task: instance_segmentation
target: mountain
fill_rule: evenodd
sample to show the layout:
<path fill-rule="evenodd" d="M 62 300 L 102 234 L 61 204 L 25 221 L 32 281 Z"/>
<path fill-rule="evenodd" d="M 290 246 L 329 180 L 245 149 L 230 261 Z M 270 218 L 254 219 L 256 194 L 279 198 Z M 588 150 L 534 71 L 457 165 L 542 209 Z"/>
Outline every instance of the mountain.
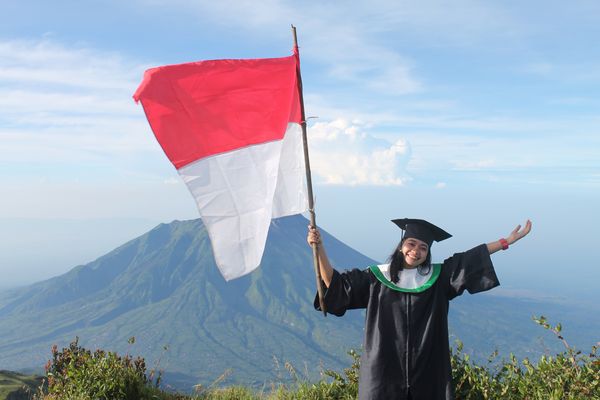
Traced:
<path fill-rule="evenodd" d="M 305 240 L 308 221 L 300 215 L 277 219 L 272 222 L 261 267 L 249 275 L 226 283 L 215 266 L 206 231 L 200 220 L 178 221 L 161 225 L 88 264 L 75 267 L 66 274 L 22 288 L 0 292 L 0 369 L 40 371 L 49 358 L 51 345 L 65 346 L 78 335 L 82 346 L 139 355 L 146 358 L 149 369 L 155 366 L 165 371 L 164 382 L 185 391 L 195 384 L 209 385 L 223 375 L 228 375 L 224 382 L 258 386 L 291 377 L 284 366 L 287 361 L 301 374 L 314 379 L 322 368 L 342 369 L 349 365 L 348 349 L 359 349 L 362 342 L 364 311 L 349 311 L 342 319 L 332 316 L 324 317 L 313 309 L 315 285 L 311 251 Z M 474 297 L 466 294 L 453 302 L 450 313 L 451 334 L 465 342 L 465 349 L 482 361 L 496 348 L 505 358 L 510 352 L 535 359 L 545 352 L 561 351 L 561 343 L 531 321 L 531 316 L 545 314 L 553 322 L 563 322 L 565 338 L 585 351 L 597 341 L 600 324 L 590 311 L 564 302 L 543 301 L 518 296 L 501 288 Z M 322 235 L 333 265 L 343 267 L 363 267 L 375 263 L 322 230 Z M 128 344 L 128 338 L 136 337 L 135 344 Z"/>
<path fill-rule="evenodd" d="M 160 359 L 160 367 L 174 383 L 188 387 L 195 383 L 209 384 L 231 368 L 229 382 L 261 384 L 276 379 L 278 374 L 288 375 L 283 369 L 284 362 L 289 362 L 301 371 L 305 369 L 317 373 L 321 367 L 338 369 L 347 366 L 349 359 L 345 351 L 359 346 L 362 329 L 361 311 L 350 313 L 347 318 L 324 317 L 313 309 L 315 282 L 311 253 L 305 239 L 308 221 L 300 215 L 273 220 L 261 267 L 251 274 L 227 283 L 221 276 L 215 264 L 206 231 L 200 220 L 178 221 L 161 225 L 88 264 L 75 267 L 66 274 L 20 289 L 0 293 L 0 368 L 16 370 L 43 366 L 49 358 L 52 344 L 66 345 L 77 336 L 85 347 L 107 349 L 144 356 L 150 368 Z M 335 265 L 369 266 L 371 260 L 323 232 L 329 255 Z M 137 338 L 134 345 L 127 344 L 130 336 Z"/>

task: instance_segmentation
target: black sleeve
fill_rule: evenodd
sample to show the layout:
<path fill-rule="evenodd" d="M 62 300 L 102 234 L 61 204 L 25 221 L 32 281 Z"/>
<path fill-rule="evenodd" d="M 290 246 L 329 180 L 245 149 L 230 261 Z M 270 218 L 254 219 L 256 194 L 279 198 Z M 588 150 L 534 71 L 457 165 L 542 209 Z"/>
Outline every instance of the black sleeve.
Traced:
<path fill-rule="evenodd" d="M 324 293 L 324 302 L 328 313 L 338 316 L 343 316 L 348 309 L 366 308 L 369 296 L 371 278 L 369 270 L 362 270 L 355 269 L 340 274 L 335 269 L 333 275 L 330 285 Z M 314 306 L 316 310 L 321 310 L 317 293 L 314 302 Z"/>
<path fill-rule="evenodd" d="M 450 300 L 462 294 L 465 289 L 472 294 L 488 290 L 497 286 L 500 284 L 497 277 L 486 245 L 483 244 L 472 249 L 462 253 L 457 253 L 444 261 L 442 268 L 442 274 L 446 287 L 447 298 Z"/>

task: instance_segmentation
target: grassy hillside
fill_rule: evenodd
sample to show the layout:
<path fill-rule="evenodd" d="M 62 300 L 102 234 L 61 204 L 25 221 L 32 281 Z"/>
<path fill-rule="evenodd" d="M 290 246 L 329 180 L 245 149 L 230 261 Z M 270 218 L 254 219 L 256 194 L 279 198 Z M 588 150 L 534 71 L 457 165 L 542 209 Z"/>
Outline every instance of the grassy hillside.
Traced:
<path fill-rule="evenodd" d="M 29 399 L 26 388 L 28 388 L 33 394 L 41 384 L 43 377 L 32 375 L 25 375 L 10 371 L 2 370 L 0 372 L 0 400 L 14 400 Z"/>

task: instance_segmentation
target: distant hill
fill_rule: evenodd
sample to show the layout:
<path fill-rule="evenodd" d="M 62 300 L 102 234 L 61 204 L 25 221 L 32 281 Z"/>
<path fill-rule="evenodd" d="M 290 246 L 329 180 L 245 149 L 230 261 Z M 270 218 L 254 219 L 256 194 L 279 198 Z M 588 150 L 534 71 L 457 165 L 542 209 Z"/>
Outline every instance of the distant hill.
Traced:
<path fill-rule="evenodd" d="M 591 346 L 600 341 L 600 320 L 596 311 L 566 302 L 549 301 L 499 295 L 492 291 L 475 295 L 464 295 L 454 300 L 449 312 L 451 343 L 458 338 L 465 344 L 465 350 L 473 355 L 478 362 L 485 362 L 490 354 L 497 348 L 501 357 L 508 358 L 511 352 L 520 358 L 538 359 L 543 354 L 552 355 L 565 350 L 564 345 L 550 332 L 532 322 L 532 316 L 545 315 L 553 325 L 560 322 L 563 327 L 562 333 L 569 345 L 589 353 Z M 501 281 L 501 270 L 499 274 Z"/>
<path fill-rule="evenodd" d="M 289 361 L 300 371 L 306 369 L 316 374 L 320 367 L 343 368 L 349 361 L 345 351 L 359 345 L 363 327 L 361 312 L 352 313 L 346 318 L 324 317 L 312 307 L 315 286 L 311 252 L 305 241 L 307 222 L 301 215 L 273 220 L 261 267 L 252 274 L 228 283 L 221 277 L 215 264 L 206 231 L 200 220 L 175 222 L 161 225 L 88 264 L 75 267 L 66 274 L 23 288 L 0 293 L 0 367 L 13 370 L 43 366 L 49 358 L 52 344 L 64 346 L 77 336 L 85 347 L 110 349 L 145 356 L 150 367 L 158 360 L 174 383 L 186 386 L 197 383 L 210 383 L 231 368 L 229 381 L 259 384 L 276 379 L 278 374 L 288 375 L 283 369 L 284 362 Z M 374 262 L 323 232 L 333 264 L 364 266 Z M 130 336 L 137 337 L 134 345 L 126 344 Z"/>
<path fill-rule="evenodd" d="M 206 231 L 200 220 L 178 221 L 161 225 L 88 264 L 78 266 L 63 275 L 19 289 L 0 292 L 0 368 L 13 370 L 34 369 L 41 371 L 49 357 L 51 345 L 65 346 L 76 336 L 80 336 L 80 344 L 88 348 L 101 348 L 145 357 L 150 370 L 158 361 L 160 369 L 165 369 L 165 382 L 181 389 L 189 389 L 194 383 L 209 384 L 229 370 L 226 382 L 258 386 L 289 376 L 283 367 L 286 361 L 291 362 L 299 373 L 307 372 L 314 378 L 321 368 L 343 369 L 351 362 L 346 350 L 360 347 L 363 329 L 363 311 L 350 311 L 344 318 L 324 317 L 313 309 L 315 286 L 311 252 L 305 240 L 308 221 L 300 215 L 273 220 L 261 267 L 252 274 L 226 283 L 215 266 Z M 597 339 L 598 321 L 589 321 L 589 313 L 566 305 L 538 302 L 523 299 L 483 294 L 456 299 L 451 310 L 451 332 L 465 342 L 466 349 L 482 359 L 497 347 L 506 357 L 509 352 L 535 356 L 544 352 L 546 347 L 560 351 L 560 343 L 531 322 L 531 314 L 543 314 L 564 324 L 567 340 L 574 332 L 575 344 L 592 345 Z M 329 255 L 334 265 L 344 267 L 364 267 L 374 262 L 322 231 Z M 135 345 L 128 345 L 128 338 L 136 337 Z"/>
<path fill-rule="evenodd" d="M 35 393 L 37 389 L 42 383 L 42 379 L 40 376 L 19 374 L 15 372 L 0 370 L 0 400 L 26 400 L 30 399 L 29 393 Z"/>

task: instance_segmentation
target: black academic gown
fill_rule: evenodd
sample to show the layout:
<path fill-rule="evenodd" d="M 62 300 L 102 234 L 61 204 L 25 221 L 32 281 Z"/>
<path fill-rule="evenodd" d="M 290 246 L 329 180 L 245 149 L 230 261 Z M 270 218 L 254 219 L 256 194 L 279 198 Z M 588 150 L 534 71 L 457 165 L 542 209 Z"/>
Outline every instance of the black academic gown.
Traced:
<path fill-rule="evenodd" d="M 499 285 L 486 245 L 481 245 L 463 253 L 457 253 L 443 262 L 438 278 L 431 287 L 420 293 L 410 293 L 392 290 L 386 286 L 369 270 L 354 270 L 342 273 L 335 271 L 330 285 L 323 296 L 328 312 L 340 317 L 349 309 L 366 308 L 366 323 L 359 379 L 359 400 L 385 400 L 406 399 L 409 391 L 413 400 L 447 400 L 454 399 L 452 386 L 448 331 L 448 313 L 449 301 L 465 292 L 475 293 L 487 290 Z M 318 298 L 315 298 L 315 308 L 319 309 Z"/>

